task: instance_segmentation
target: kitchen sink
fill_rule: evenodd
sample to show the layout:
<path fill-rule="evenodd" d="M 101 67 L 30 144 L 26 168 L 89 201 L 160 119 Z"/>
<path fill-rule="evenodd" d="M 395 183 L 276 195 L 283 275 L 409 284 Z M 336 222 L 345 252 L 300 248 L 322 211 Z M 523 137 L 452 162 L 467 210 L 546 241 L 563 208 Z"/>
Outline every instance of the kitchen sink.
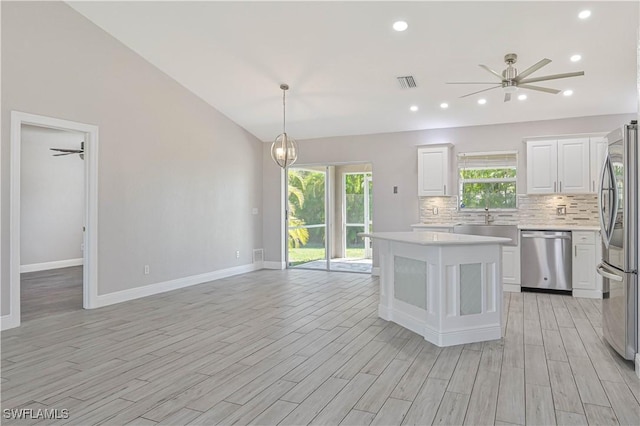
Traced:
<path fill-rule="evenodd" d="M 518 244 L 518 235 L 519 233 L 517 225 L 496 225 L 474 224 L 465 224 L 463 225 L 457 225 L 453 227 L 453 233 L 459 234 L 476 235 L 497 237 L 510 238 L 512 242 L 508 243 L 504 245 L 517 246 Z"/>

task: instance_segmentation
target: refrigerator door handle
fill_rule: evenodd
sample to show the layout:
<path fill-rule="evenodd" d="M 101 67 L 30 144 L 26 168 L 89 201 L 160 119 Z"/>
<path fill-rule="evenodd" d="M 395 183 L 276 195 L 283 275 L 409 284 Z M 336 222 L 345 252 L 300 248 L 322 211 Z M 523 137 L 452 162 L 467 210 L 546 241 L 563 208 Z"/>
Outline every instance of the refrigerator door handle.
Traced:
<path fill-rule="evenodd" d="M 616 282 L 622 282 L 624 278 L 614 273 L 607 271 L 603 265 L 599 264 L 596 269 L 597 273 L 602 276 Z"/>
<path fill-rule="evenodd" d="M 605 246 L 608 250 L 612 235 L 618 208 L 618 196 L 615 178 L 613 174 L 612 166 L 610 156 L 607 154 L 602 168 L 600 182 L 600 188 L 598 192 L 598 199 L 599 217 L 602 234 L 602 239 Z M 609 209 L 608 217 L 604 218 L 605 206 L 602 204 L 605 202 L 605 198 L 603 194 L 605 190 L 608 191 L 613 192 L 607 200 Z M 608 176 L 612 187 L 611 189 L 605 188 L 605 180 Z"/>

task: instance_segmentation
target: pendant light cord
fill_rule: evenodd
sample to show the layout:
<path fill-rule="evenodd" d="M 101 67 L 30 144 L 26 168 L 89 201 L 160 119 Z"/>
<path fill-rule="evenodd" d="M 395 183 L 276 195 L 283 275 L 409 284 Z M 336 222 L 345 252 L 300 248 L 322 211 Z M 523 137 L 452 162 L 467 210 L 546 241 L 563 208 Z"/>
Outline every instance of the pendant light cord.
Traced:
<path fill-rule="evenodd" d="M 286 90 L 283 89 L 283 133 L 286 133 L 286 101 L 285 103 Z"/>

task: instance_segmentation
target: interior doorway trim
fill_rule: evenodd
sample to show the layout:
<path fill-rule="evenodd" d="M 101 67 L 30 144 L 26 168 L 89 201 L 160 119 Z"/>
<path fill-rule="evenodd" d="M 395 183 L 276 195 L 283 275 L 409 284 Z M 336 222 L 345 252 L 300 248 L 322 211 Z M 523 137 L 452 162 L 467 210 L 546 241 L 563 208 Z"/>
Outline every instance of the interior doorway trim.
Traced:
<path fill-rule="evenodd" d="M 20 217 L 21 195 L 20 182 L 22 125 L 30 125 L 61 130 L 80 132 L 85 133 L 84 174 L 84 221 L 85 231 L 83 237 L 84 248 L 83 257 L 83 309 L 91 309 L 97 307 L 97 264 L 98 212 L 97 208 L 98 192 L 98 126 L 16 111 L 11 111 L 11 118 L 10 195 L 10 225 L 9 229 L 10 249 L 9 257 L 10 261 L 9 275 L 10 279 L 10 314 L 2 317 L 2 330 L 20 326 Z"/>

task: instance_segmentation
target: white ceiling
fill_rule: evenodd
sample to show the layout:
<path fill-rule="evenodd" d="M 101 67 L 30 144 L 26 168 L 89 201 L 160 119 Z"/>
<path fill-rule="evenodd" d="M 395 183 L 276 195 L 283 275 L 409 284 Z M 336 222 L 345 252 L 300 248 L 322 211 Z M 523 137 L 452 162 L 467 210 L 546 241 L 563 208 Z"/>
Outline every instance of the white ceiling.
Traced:
<path fill-rule="evenodd" d="M 287 95 L 287 132 L 298 139 L 488 124 L 631 112 L 637 111 L 636 58 L 639 15 L 638 2 L 311 2 L 73 2 L 69 5 L 263 141 L 272 140 L 282 129 L 282 94 L 278 85 L 288 83 L 291 87 Z M 522 71 L 545 57 L 554 61 L 531 77 L 583 70 L 586 76 L 534 84 L 575 92 L 572 97 L 520 90 L 528 94 L 528 100 L 504 103 L 502 89 L 486 92 L 487 105 L 477 105 L 480 95 L 459 99 L 461 95 L 490 86 L 446 85 L 446 81 L 492 81 L 493 77 L 477 65 L 483 63 L 498 71 L 504 70 L 503 55 L 510 52 L 519 54 L 517 68 Z M 400 89 L 396 76 L 415 75 L 419 88 Z M 391 30 L 392 22 L 405 19 L 410 26 L 404 33 Z M 580 20 L 576 15 L 585 8 L 593 12 L 588 20 Z M 568 58 L 577 52 L 583 56 L 581 62 L 573 63 Z M 419 112 L 409 112 L 410 105 L 419 105 Z M 442 110 L 439 103 L 448 101 L 450 108 Z"/>

